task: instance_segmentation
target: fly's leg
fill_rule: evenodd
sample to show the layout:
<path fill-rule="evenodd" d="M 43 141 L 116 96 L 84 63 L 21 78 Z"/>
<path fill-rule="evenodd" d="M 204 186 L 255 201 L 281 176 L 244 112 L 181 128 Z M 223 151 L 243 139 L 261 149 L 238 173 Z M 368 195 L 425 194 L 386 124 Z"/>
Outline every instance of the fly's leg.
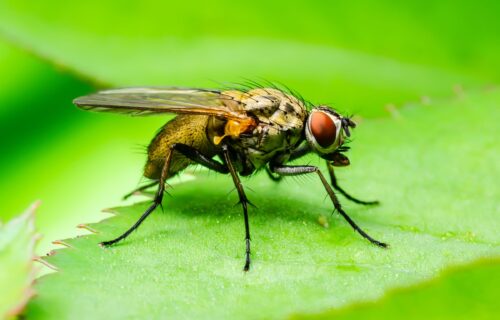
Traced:
<path fill-rule="evenodd" d="M 288 159 L 288 161 L 292 161 L 302 157 L 311 152 L 311 149 L 308 143 L 304 143 L 300 145 L 296 149 L 292 150 Z M 283 179 L 281 175 L 276 176 L 272 171 L 269 166 L 265 167 L 267 173 L 271 180 L 276 181 L 274 182 L 279 182 Z"/>
<path fill-rule="evenodd" d="M 266 166 L 266 173 L 268 174 L 269 178 L 275 182 L 280 182 L 282 180 L 282 176 L 277 175 L 279 176 L 274 175 L 272 171 L 271 171 L 269 167 Z"/>
<path fill-rule="evenodd" d="M 350 195 L 345 191 L 338 185 L 337 180 L 334 173 L 334 169 L 330 162 L 327 161 L 327 166 L 329 173 L 331 181 L 332 187 L 348 199 L 355 203 L 365 205 L 378 205 L 380 201 L 366 201 L 360 200 Z"/>
<path fill-rule="evenodd" d="M 219 162 L 205 155 L 196 149 L 190 146 L 183 144 L 177 143 L 173 144 L 171 148 L 179 152 L 191 160 L 206 167 L 207 168 L 222 174 L 226 174 L 229 173 L 229 169 L 226 165 Z"/>
<path fill-rule="evenodd" d="M 134 225 L 118 237 L 112 240 L 106 241 L 100 243 L 101 246 L 110 246 L 124 239 L 140 226 L 143 221 L 161 204 L 163 197 L 165 186 L 166 179 L 168 174 L 173 152 L 172 153 L 172 149 L 167 155 L 165 161 L 158 184 L 158 188 L 152 204 L 150 206 L 134 224 Z"/>
<path fill-rule="evenodd" d="M 224 145 L 222 146 L 223 150 L 224 159 L 231 175 L 239 196 L 239 201 L 242 206 L 244 215 L 245 231 L 245 239 L 246 249 L 245 264 L 243 270 L 248 271 L 250 267 L 250 235 L 248 213 L 248 206 L 249 202 L 245 194 L 243 186 L 231 160 L 228 148 Z"/>
<path fill-rule="evenodd" d="M 127 194 L 123 197 L 123 200 L 126 200 L 133 195 L 138 192 L 144 191 L 145 190 L 149 188 L 157 185 L 158 183 L 158 181 L 154 181 L 150 183 L 137 188 Z"/>
<path fill-rule="evenodd" d="M 222 173 L 228 173 L 229 169 L 224 165 L 204 155 L 197 150 L 189 146 L 182 144 L 173 144 L 170 148 L 170 152 L 168 152 L 159 180 L 154 182 L 158 184 L 158 188 L 152 204 L 150 206 L 142 215 L 137 222 L 124 233 L 115 239 L 109 241 L 105 241 L 100 244 L 103 246 L 110 246 L 124 239 L 140 226 L 140 225 L 162 202 L 165 187 L 165 183 L 168 175 L 173 152 L 175 151 L 179 152 L 188 158 L 215 171 Z"/>
<path fill-rule="evenodd" d="M 308 143 L 304 143 L 300 145 L 296 149 L 292 151 L 288 160 L 288 161 L 292 161 L 300 158 L 311 152 L 311 148 Z"/>
<path fill-rule="evenodd" d="M 334 192 L 327 181 L 324 176 L 321 172 L 318 167 L 314 166 L 306 166 L 308 165 L 298 166 L 273 165 L 270 169 L 274 172 L 284 176 L 288 175 L 289 176 L 305 174 L 312 173 L 317 173 L 334 206 L 335 208 L 340 214 L 351 226 L 357 232 L 372 243 L 376 245 L 385 248 L 389 246 L 387 244 L 374 239 L 370 236 L 357 225 L 348 215 L 343 209 Z"/>

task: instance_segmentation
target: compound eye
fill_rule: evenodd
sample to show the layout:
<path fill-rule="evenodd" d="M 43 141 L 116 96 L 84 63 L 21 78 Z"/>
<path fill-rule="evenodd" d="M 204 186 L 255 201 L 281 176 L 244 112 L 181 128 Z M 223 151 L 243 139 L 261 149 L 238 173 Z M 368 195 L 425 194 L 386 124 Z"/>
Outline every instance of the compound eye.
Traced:
<path fill-rule="evenodd" d="M 310 121 L 311 132 L 314 137 L 316 141 L 321 147 L 326 148 L 330 147 L 336 140 L 336 134 L 337 130 L 336 126 L 331 117 L 323 112 L 313 112 L 311 116 L 311 123 Z"/>

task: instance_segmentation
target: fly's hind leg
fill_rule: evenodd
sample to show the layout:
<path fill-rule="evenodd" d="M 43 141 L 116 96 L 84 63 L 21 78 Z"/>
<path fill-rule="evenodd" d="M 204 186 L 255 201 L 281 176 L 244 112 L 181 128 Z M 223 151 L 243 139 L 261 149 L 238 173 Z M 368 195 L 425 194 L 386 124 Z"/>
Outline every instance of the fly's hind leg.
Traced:
<path fill-rule="evenodd" d="M 327 167 L 329 172 L 331 183 L 334 189 L 336 190 L 349 200 L 355 203 L 365 205 L 377 205 L 381 203 L 378 201 L 366 201 L 360 200 L 350 195 L 338 185 L 338 183 L 334 173 L 334 169 L 331 163 L 327 161 Z"/>
<path fill-rule="evenodd" d="M 112 240 L 106 241 L 100 243 L 101 246 L 110 246 L 124 239 L 140 226 L 143 221 L 161 204 L 163 197 L 166 179 L 168 174 L 173 152 L 172 153 L 172 149 L 167 155 L 165 161 L 158 184 L 158 188 L 152 204 L 150 206 L 132 226 L 120 236 Z"/>
<path fill-rule="evenodd" d="M 165 183 L 167 178 L 171 162 L 173 152 L 175 151 L 182 154 L 191 160 L 196 162 L 212 170 L 222 173 L 228 173 L 229 169 L 224 165 L 204 155 L 194 148 L 183 144 L 173 144 L 170 148 L 170 152 L 168 152 L 161 173 L 159 181 L 154 182 L 158 184 L 158 188 L 152 204 L 148 208 L 142 215 L 137 222 L 121 235 L 113 240 L 105 241 L 100 244 L 102 246 L 110 246 L 124 239 L 140 226 L 141 224 L 162 202 L 165 187 Z"/>

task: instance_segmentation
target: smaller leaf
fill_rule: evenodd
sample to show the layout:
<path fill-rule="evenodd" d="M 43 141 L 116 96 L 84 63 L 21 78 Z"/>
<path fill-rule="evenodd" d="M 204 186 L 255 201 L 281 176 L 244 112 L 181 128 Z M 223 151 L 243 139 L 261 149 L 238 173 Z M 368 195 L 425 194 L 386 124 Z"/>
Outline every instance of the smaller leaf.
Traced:
<path fill-rule="evenodd" d="M 36 202 L 21 215 L 11 220 L 6 225 L 0 225 L 0 286 L 1 290 L 0 299 L 0 319 L 6 319 L 11 318 L 19 314 L 24 308 L 29 299 L 32 297 L 34 292 L 32 287 L 36 272 L 33 261 L 35 245 L 39 237 L 35 231 L 34 218 L 34 213 L 40 203 Z"/>

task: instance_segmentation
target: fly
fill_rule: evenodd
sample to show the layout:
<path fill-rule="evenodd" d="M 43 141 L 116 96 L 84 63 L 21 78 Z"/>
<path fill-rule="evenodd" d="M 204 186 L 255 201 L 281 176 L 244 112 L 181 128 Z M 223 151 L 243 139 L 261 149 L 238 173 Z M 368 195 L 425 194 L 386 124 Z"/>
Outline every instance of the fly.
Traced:
<path fill-rule="evenodd" d="M 239 176 L 247 176 L 258 170 L 265 169 L 271 179 L 278 181 L 284 176 L 317 174 L 337 212 L 363 237 L 375 245 L 386 248 L 387 244 L 374 239 L 359 227 L 343 209 L 335 194 L 334 189 L 355 203 L 366 205 L 377 205 L 378 201 L 362 201 L 351 196 L 338 185 L 334 172 L 334 167 L 349 165 L 349 160 L 344 154 L 349 148 L 343 144 L 356 124 L 349 118 L 344 117 L 328 106 L 316 106 L 309 108 L 301 97 L 275 87 L 267 88 L 263 87 L 235 90 L 216 90 L 161 87 L 136 87 L 102 91 L 75 99 L 74 103 L 80 108 L 95 111 L 124 113 L 134 115 L 148 115 L 173 113 L 178 115 L 164 125 L 148 146 L 148 156 L 143 175 L 152 182 L 133 191 L 140 191 L 155 186 L 157 190 L 152 204 L 132 226 L 117 238 L 100 243 L 104 246 L 110 246 L 126 238 L 162 203 L 166 181 L 192 164 L 198 164 L 222 174 L 230 174 L 237 191 L 243 211 L 245 230 L 245 257 L 244 272 L 250 269 L 250 228 L 248 214 L 248 200 Z M 325 161 L 330 178 L 330 184 L 317 166 L 305 165 L 288 165 L 292 161 L 298 159 L 310 153 L 315 153 Z"/>

